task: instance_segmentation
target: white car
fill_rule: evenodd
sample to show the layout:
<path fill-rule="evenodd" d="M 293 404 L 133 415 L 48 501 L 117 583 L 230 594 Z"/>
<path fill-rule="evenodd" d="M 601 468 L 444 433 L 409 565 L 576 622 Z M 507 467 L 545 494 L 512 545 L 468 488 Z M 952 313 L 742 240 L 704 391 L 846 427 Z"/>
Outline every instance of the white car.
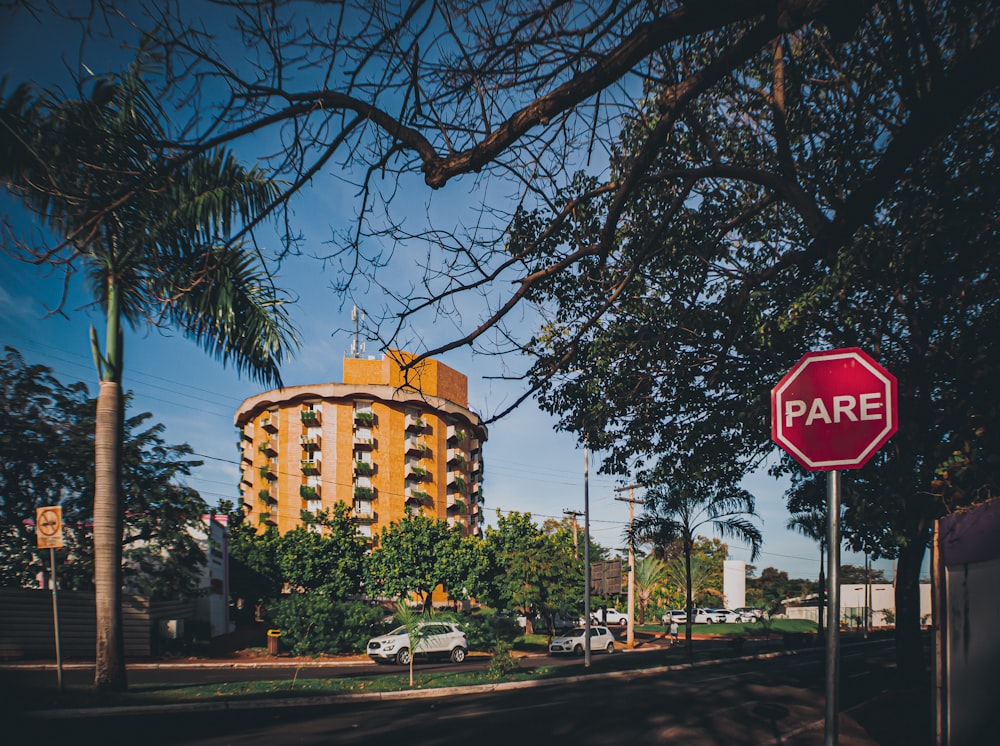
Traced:
<path fill-rule="evenodd" d="M 740 621 L 746 623 L 751 623 L 759 621 L 763 617 L 764 613 L 761 609 L 750 607 L 741 607 L 734 610 L 741 617 Z"/>
<path fill-rule="evenodd" d="M 661 620 L 664 625 L 668 625 L 672 622 L 675 622 L 679 624 L 685 624 L 687 619 L 686 610 L 673 609 L 662 615 Z"/>
<path fill-rule="evenodd" d="M 465 660 L 468 650 L 467 636 L 458 625 L 450 622 L 420 622 L 418 626 L 421 633 L 415 650 L 411 650 L 410 640 L 405 626 L 401 626 L 384 635 L 370 639 L 367 645 L 367 655 L 378 663 L 394 662 L 401 665 L 409 665 L 412 654 L 431 656 L 449 657 L 452 662 L 460 663 Z"/>
<path fill-rule="evenodd" d="M 554 655 L 563 654 L 583 655 L 585 651 L 585 628 L 573 628 L 563 635 L 552 640 L 549 646 L 549 653 Z M 590 631 L 590 651 L 605 650 L 609 655 L 615 651 L 615 638 L 609 629 L 604 626 L 591 626 Z"/>
<path fill-rule="evenodd" d="M 628 615 L 613 608 L 608 608 L 606 611 L 606 619 L 602 619 L 602 611 L 599 609 L 592 613 L 592 619 L 598 624 L 606 624 L 610 626 L 616 625 L 621 626 L 627 626 L 628 622 Z"/>
<path fill-rule="evenodd" d="M 715 623 L 738 623 L 743 621 L 741 614 L 733 610 L 725 609 L 710 609 L 707 610 Z"/>

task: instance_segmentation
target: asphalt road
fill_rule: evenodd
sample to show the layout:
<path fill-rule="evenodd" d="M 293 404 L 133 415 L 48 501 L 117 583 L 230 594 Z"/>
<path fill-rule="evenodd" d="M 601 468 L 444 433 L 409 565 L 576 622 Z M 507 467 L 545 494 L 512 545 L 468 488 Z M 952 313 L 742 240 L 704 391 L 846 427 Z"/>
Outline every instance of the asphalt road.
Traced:
<path fill-rule="evenodd" d="M 530 688 L 512 688 L 480 694 L 456 689 L 442 696 L 372 701 L 338 699 L 316 706 L 255 703 L 246 708 L 212 712 L 156 710 L 146 714 L 61 719 L 25 720 L 22 725 L 45 737 L 38 743 L 193 744 L 199 746 L 285 744 L 452 744 L 470 741 L 480 744 L 538 742 L 546 744 L 717 744 L 721 746 L 780 744 L 791 746 L 823 744 L 823 675 L 821 655 L 804 655 L 682 669 L 644 676 L 609 675 Z M 924 711 L 899 712 L 900 703 L 885 693 L 896 688 L 891 646 L 870 645 L 842 651 L 840 744 L 847 746 L 922 744 Z"/>

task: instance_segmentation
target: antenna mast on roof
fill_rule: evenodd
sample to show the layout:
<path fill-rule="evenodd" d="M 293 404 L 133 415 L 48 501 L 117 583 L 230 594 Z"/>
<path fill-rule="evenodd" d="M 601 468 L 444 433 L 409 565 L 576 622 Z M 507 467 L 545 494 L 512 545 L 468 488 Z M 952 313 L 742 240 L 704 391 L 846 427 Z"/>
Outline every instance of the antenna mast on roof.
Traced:
<path fill-rule="evenodd" d="M 360 339 L 360 323 L 364 322 L 365 318 L 365 314 L 363 310 L 359 310 L 356 305 L 352 306 L 351 318 L 354 323 L 354 337 L 351 344 L 350 356 L 354 358 L 361 358 L 365 351 L 365 344 Z"/>

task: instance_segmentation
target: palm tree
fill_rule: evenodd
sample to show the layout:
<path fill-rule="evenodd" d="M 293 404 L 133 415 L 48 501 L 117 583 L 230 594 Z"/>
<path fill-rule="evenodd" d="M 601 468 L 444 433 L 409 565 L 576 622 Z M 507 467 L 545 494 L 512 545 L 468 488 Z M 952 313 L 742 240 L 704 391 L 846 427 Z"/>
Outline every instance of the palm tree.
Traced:
<path fill-rule="evenodd" d="M 826 510 L 815 509 L 794 513 L 787 522 L 787 527 L 817 542 L 820 550 L 819 577 L 818 633 L 818 640 L 823 640 L 825 593 L 825 574 L 824 569 L 827 540 L 827 519 Z"/>
<path fill-rule="evenodd" d="M 667 577 L 667 571 L 665 563 L 660 559 L 652 555 L 638 559 L 635 563 L 635 576 L 634 580 L 636 597 L 639 608 L 639 623 L 644 624 L 647 609 L 653 594 L 663 583 Z"/>
<path fill-rule="evenodd" d="M 142 49 L 135 62 L 120 76 L 94 78 L 88 97 L 63 101 L 47 91 L 36 97 L 28 86 L 19 86 L 5 101 L 0 90 L 0 175 L 6 188 L 36 214 L 59 241 L 55 247 L 20 246 L 22 259 L 63 268 L 68 278 L 83 271 L 107 324 L 103 350 L 93 326 L 90 335 L 99 381 L 95 449 L 94 535 L 97 648 L 95 687 L 99 690 L 126 689 L 121 617 L 122 498 L 121 493 L 123 325 L 177 328 L 223 362 L 267 385 L 280 385 L 279 363 L 298 343 L 281 298 L 264 266 L 254 255 L 228 240 L 238 225 L 251 224 L 268 212 L 278 192 L 278 185 L 257 168 L 245 168 L 223 149 L 192 153 L 166 149 L 165 113 L 143 78 L 155 63 Z"/>
<path fill-rule="evenodd" d="M 751 559 L 757 559 L 762 542 L 761 532 L 749 518 L 756 516 L 754 497 L 744 489 L 724 485 L 720 486 L 707 481 L 691 477 L 679 480 L 672 487 L 665 484 L 651 486 L 645 493 L 644 514 L 637 518 L 627 536 L 628 540 L 640 544 L 650 544 L 661 557 L 671 543 L 680 539 L 684 558 L 687 618 L 685 639 L 689 657 L 693 652 L 691 646 L 693 617 L 692 554 L 697 530 L 703 527 L 710 527 L 723 537 L 728 537 L 747 543 L 751 549 Z"/>

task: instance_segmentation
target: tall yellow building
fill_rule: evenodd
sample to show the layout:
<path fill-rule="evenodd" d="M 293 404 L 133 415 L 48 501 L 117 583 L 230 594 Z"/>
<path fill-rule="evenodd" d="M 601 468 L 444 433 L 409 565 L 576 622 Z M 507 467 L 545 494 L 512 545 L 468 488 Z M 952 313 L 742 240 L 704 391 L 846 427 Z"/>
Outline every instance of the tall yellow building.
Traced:
<path fill-rule="evenodd" d="M 345 358 L 343 382 L 296 386 L 268 391 L 244 400 L 234 418 L 241 435 L 241 495 L 250 521 L 261 527 L 275 525 L 281 534 L 302 524 L 301 511 L 317 512 L 343 502 L 352 508 L 359 535 L 375 537 L 381 528 L 417 511 L 462 527 L 467 534 L 481 534 L 484 519 L 482 446 L 489 435 L 480 418 L 468 408 L 468 377 L 432 359 L 424 360 L 405 373 L 401 367 L 416 356 L 392 350 L 382 359 Z"/>

